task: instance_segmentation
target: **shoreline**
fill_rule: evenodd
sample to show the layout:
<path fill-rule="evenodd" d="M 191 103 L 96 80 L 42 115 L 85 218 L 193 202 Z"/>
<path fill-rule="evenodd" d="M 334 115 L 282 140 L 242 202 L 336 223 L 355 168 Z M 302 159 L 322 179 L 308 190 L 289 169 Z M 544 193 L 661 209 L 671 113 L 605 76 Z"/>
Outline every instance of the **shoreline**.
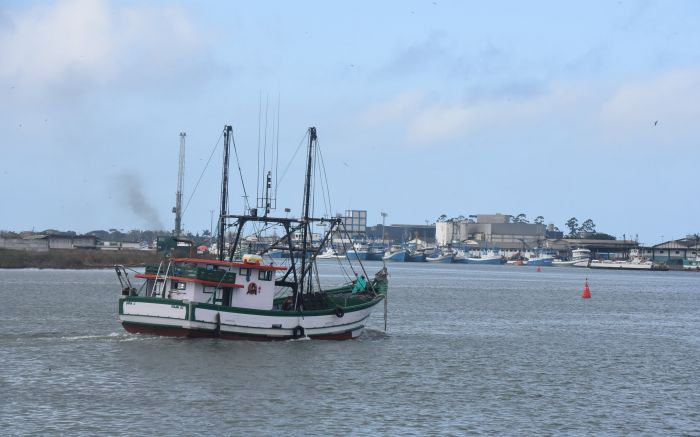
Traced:
<path fill-rule="evenodd" d="M 155 251 L 130 250 L 108 251 L 89 249 L 53 249 L 48 251 L 38 252 L 7 249 L 0 249 L 0 269 L 67 269 L 82 270 L 111 268 L 115 265 L 122 265 L 130 267 L 142 267 L 148 264 L 157 264 L 161 259 Z"/>

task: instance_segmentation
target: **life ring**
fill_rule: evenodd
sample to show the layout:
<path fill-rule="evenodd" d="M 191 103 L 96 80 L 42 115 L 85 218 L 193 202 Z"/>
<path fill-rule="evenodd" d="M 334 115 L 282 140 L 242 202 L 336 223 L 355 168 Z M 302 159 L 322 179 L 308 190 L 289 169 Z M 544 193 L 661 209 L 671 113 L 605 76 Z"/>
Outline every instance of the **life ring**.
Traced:
<path fill-rule="evenodd" d="M 256 283 L 252 282 L 250 283 L 249 284 L 247 290 L 247 294 L 257 295 L 258 293 L 258 287 Z"/>
<path fill-rule="evenodd" d="M 335 310 L 335 314 L 338 318 L 342 318 L 344 315 L 344 311 L 342 307 L 338 306 Z"/>
<path fill-rule="evenodd" d="M 294 328 L 293 331 L 292 335 L 294 339 L 297 339 L 305 336 L 305 332 L 303 327 L 302 326 L 298 326 Z"/>

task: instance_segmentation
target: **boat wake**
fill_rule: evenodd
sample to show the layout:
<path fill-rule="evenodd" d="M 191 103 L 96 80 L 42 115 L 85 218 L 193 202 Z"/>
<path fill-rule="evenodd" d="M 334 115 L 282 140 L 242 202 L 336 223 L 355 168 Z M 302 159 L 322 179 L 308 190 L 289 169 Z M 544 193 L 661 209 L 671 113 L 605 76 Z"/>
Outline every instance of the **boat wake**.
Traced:
<path fill-rule="evenodd" d="M 46 341 L 65 341 L 69 342 L 76 341 L 90 341 L 94 340 L 117 341 L 131 341 L 138 340 L 142 338 L 146 338 L 146 336 L 139 336 L 128 333 L 113 332 L 108 334 L 82 335 L 65 335 L 65 333 L 55 332 L 35 332 L 33 333 L 18 333 L 0 334 L 0 340 L 5 341 L 25 341 L 29 340 Z"/>
<path fill-rule="evenodd" d="M 304 341 L 313 340 L 310 337 L 306 336 L 298 338 L 294 339 L 290 339 L 286 341 L 295 342 L 300 341 Z"/>

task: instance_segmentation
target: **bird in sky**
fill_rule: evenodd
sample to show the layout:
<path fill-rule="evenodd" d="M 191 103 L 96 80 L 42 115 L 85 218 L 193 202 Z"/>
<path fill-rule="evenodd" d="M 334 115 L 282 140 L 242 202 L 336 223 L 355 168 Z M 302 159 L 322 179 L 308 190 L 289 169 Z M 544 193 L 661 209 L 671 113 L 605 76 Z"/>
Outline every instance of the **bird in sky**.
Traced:
<path fill-rule="evenodd" d="M 655 126 L 658 124 L 658 120 L 657 119 L 654 123 L 654 127 Z"/>

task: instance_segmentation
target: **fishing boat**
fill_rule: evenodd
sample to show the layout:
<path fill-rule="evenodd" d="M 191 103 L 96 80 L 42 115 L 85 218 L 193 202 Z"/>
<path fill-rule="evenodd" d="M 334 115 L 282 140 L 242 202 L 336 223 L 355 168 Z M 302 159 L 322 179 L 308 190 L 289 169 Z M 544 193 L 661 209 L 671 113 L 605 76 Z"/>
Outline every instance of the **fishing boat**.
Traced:
<path fill-rule="evenodd" d="M 346 258 L 342 255 L 339 255 L 335 249 L 331 247 L 327 247 L 324 251 L 324 252 L 318 255 L 316 259 L 339 259 Z"/>
<path fill-rule="evenodd" d="M 368 249 L 367 260 L 374 261 L 382 261 L 387 247 L 384 243 L 372 243 L 368 245 Z"/>
<path fill-rule="evenodd" d="M 568 260 L 555 259 L 551 262 L 553 266 L 566 267 L 587 267 L 591 259 L 591 251 L 588 249 L 580 248 L 572 250 L 572 257 Z"/>
<path fill-rule="evenodd" d="M 606 269 L 629 270 L 666 270 L 660 265 L 655 265 L 652 261 L 639 258 L 634 258 L 630 260 L 591 260 L 588 267 L 592 269 Z"/>
<path fill-rule="evenodd" d="M 426 260 L 426 255 L 424 251 L 416 250 L 408 250 L 405 257 L 405 262 L 425 262 Z"/>
<path fill-rule="evenodd" d="M 430 263 L 436 263 L 449 264 L 453 262 L 454 254 L 453 250 L 444 250 L 442 251 L 436 251 L 432 256 L 426 257 L 426 261 Z"/>
<path fill-rule="evenodd" d="M 385 261 L 402 262 L 406 261 L 406 257 L 408 252 L 406 249 L 401 246 L 393 246 L 384 253 L 383 260 Z"/>
<path fill-rule="evenodd" d="M 695 259 L 683 259 L 682 264 L 683 270 L 692 271 L 696 271 L 700 270 L 700 256 L 696 256 Z"/>
<path fill-rule="evenodd" d="M 369 252 L 369 248 L 365 245 L 357 243 L 355 243 L 352 248 L 346 251 L 346 257 L 350 260 L 356 260 L 363 261 L 368 259 Z"/>
<path fill-rule="evenodd" d="M 224 160 L 218 233 L 219 256 L 217 260 L 189 257 L 173 257 L 165 259 L 157 266 L 147 266 L 145 272 L 134 275 L 144 281 L 140 288 L 134 287 L 124 266 L 114 266 L 123 291 L 119 301 L 118 316 L 123 328 L 129 332 L 184 337 L 218 337 L 228 339 L 263 340 L 282 340 L 306 337 L 314 339 L 350 339 L 361 335 L 374 308 L 383 301 L 386 315 L 386 297 L 388 289 L 388 272 L 384 267 L 370 279 L 362 263 L 350 266 L 356 276 L 334 287 L 322 289 L 316 261 L 320 252 L 329 244 L 333 233 L 342 230 L 347 234 L 341 218 L 316 218 L 311 216 L 311 196 L 314 164 L 312 159 L 316 156 L 317 140 L 315 127 L 309 128 L 302 214 L 300 218 L 275 217 L 268 214 L 260 215 L 252 208 L 246 215 L 229 215 L 228 210 L 228 173 L 232 127 L 227 125 L 224 129 Z M 281 237 L 265 250 L 233 259 L 247 228 L 278 226 L 283 231 Z M 265 251 L 278 249 L 287 252 L 286 266 L 262 262 Z M 319 242 L 312 241 L 314 225 L 325 226 L 326 231 Z M 292 240 L 294 233 L 301 233 L 301 250 L 297 250 Z M 234 242 L 226 245 L 225 236 L 231 228 Z M 231 248 L 227 260 L 224 253 L 226 247 Z"/>
<path fill-rule="evenodd" d="M 468 257 L 463 258 L 462 262 L 468 264 L 493 265 L 499 265 L 504 263 L 504 258 L 500 255 L 494 251 L 482 251 L 478 257 Z"/>

